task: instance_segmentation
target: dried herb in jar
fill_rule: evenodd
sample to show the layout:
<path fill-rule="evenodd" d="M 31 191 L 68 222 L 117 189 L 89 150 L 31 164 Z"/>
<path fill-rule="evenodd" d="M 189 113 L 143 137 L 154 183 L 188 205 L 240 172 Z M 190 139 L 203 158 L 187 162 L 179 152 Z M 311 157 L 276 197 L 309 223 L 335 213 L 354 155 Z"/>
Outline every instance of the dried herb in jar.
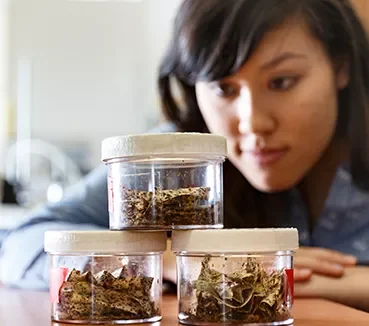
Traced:
<path fill-rule="evenodd" d="M 206 257 L 202 263 L 202 269 L 198 278 L 192 285 L 193 288 L 196 292 L 196 302 L 189 312 L 187 313 L 191 322 L 201 322 L 220 323 L 224 322 L 245 323 L 270 323 L 287 320 L 291 317 L 285 301 L 285 279 L 283 270 L 278 270 L 268 273 L 254 258 L 248 258 L 241 268 L 231 273 L 227 274 L 222 273 L 210 268 L 209 264 L 210 258 Z"/>
<path fill-rule="evenodd" d="M 122 189 L 121 216 L 123 225 L 130 227 L 149 227 L 156 226 L 160 227 L 182 225 L 210 225 L 214 224 L 214 216 L 218 215 L 220 208 L 219 203 L 209 203 L 209 197 L 210 187 L 193 187 L 191 188 L 183 188 L 167 190 L 155 189 L 155 191 L 142 191 L 124 188 Z"/>
<path fill-rule="evenodd" d="M 146 319 L 157 316 L 158 312 L 152 299 L 150 294 L 153 278 L 142 276 L 134 276 L 128 277 L 124 268 L 114 273 L 103 271 L 95 275 L 89 271 L 83 274 L 79 271 L 73 269 L 66 280 L 59 289 L 59 296 L 58 315 L 60 320 L 87 320 L 102 321 L 125 320 L 135 320 Z"/>

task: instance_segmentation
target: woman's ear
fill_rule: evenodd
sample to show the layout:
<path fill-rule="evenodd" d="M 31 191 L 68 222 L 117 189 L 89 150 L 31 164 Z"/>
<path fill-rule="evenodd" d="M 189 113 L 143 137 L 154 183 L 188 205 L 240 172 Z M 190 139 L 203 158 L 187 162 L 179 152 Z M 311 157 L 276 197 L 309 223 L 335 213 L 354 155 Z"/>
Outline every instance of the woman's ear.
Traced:
<path fill-rule="evenodd" d="M 347 87 L 349 83 L 350 79 L 349 64 L 347 57 L 344 58 L 339 60 L 338 59 L 335 66 L 336 68 L 336 86 L 338 90 L 341 90 Z"/>

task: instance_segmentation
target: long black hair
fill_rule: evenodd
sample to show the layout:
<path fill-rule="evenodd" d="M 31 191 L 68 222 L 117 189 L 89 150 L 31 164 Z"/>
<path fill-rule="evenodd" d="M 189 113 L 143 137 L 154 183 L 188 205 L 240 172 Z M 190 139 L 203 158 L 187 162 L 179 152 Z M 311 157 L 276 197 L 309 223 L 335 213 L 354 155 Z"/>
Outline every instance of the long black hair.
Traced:
<path fill-rule="evenodd" d="M 290 19 L 294 19 L 308 26 L 313 36 L 320 41 L 332 63 L 338 64 L 344 60 L 348 63 L 350 78 L 349 85 L 338 94 L 339 110 L 336 132 L 348 140 L 350 147 L 350 165 L 353 182 L 362 189 L 369 189 L 369 43 L 366 32 L 350 2 L 346 0 L 184 0 L 175 19 L 172 38 L 167 52 L 160 67 L 158 84 L 165 117 L 177 126 L 179 131 L 209 132 L 200 112 L 195 93 L 195 83 L 201 80 L 212 81 L 221 79 L 234 73 L 246 62 L 267 32 Z M 226 225 L 234 227 L 247 226 L 273 226 L 279 224 L 279 215 L 288 213 L 286 209 L 287 196 L 283 194 L 264 194 L 254 189 L 228 160 L 224 170 L 224 183 L 225 219 Z M 179 104 L 176 100 L 178 90 L 183 103 Z M 173 81 L 178 87 L 173 89 Z"/>

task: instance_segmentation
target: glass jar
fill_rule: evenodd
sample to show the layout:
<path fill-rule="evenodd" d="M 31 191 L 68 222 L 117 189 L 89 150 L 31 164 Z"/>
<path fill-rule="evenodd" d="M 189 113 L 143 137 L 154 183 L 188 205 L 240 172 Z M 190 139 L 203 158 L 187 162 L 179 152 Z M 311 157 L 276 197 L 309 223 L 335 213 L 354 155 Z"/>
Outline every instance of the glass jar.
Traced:
<path fill-rule="evenodd" d="M 181 323 L 192 325 L 229 324 L 287 325 L 293 323 L 292 309 L 293 299 L 293 255 L 298 246 L 298 233 L 296 229 L 225 229 L 215 230 L 172 231 L 172 250 L 176 252 L 179 308 L 178 318 Z"/>
<path fill-rule="evenodd" d="M 47 231 L 45 235 L 45 251 L 49 253 L 50 259 L 50 285 L 51 319 L 58 322 L 94 324 L 101 323 L 122 324 L 153 322 L 161 320 L 162 274 L 162 254 L 166 249 L 166 232 L 152 232 L 148 233 L 124 231 L 119 232 L 105 231 Z"/>
<path fill-rule="evenodd" d="M 167 133 L 165 134 L 147 134 L 116 137 L 105 139 L 102 144 L 102 159 L 108 166 L 108 187 L 110 226 L 111 230 L 134 229 L 173 229 L 223 228 L 223 164 L 226 154 L 226 141 L 224 137 L 210 134 L 188 133 Z"/>

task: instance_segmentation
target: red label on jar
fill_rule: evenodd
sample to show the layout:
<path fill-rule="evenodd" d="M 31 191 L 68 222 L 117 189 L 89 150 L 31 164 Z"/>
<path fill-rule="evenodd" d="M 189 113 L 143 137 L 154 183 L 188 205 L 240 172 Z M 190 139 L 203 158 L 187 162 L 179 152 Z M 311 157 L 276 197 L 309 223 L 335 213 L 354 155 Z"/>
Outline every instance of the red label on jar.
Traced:
<path fill-rule="evenodd" d="M 108 208 L 109 212 L 114 212 L 114 197 L 113 182 L 113 178 L 109 177 L 108 178 Z"/>
<path fill-rule="evenodd" d="M 50 299 L 52 303 L 58 303 L 59 301 L 59 290 L 69 273 L 69 269 L 67 268 L 53 268 L 55 269 L 51 269 L 50 282 Z"/>
<path fill-rule="evenodd" d="M 291 297 L 291 301 L 293 304 L 294 300 L 294 269 L 286 269 L 285 272 L 286 272 L 287 280 L 287 295 L 289 295 Z"/>

